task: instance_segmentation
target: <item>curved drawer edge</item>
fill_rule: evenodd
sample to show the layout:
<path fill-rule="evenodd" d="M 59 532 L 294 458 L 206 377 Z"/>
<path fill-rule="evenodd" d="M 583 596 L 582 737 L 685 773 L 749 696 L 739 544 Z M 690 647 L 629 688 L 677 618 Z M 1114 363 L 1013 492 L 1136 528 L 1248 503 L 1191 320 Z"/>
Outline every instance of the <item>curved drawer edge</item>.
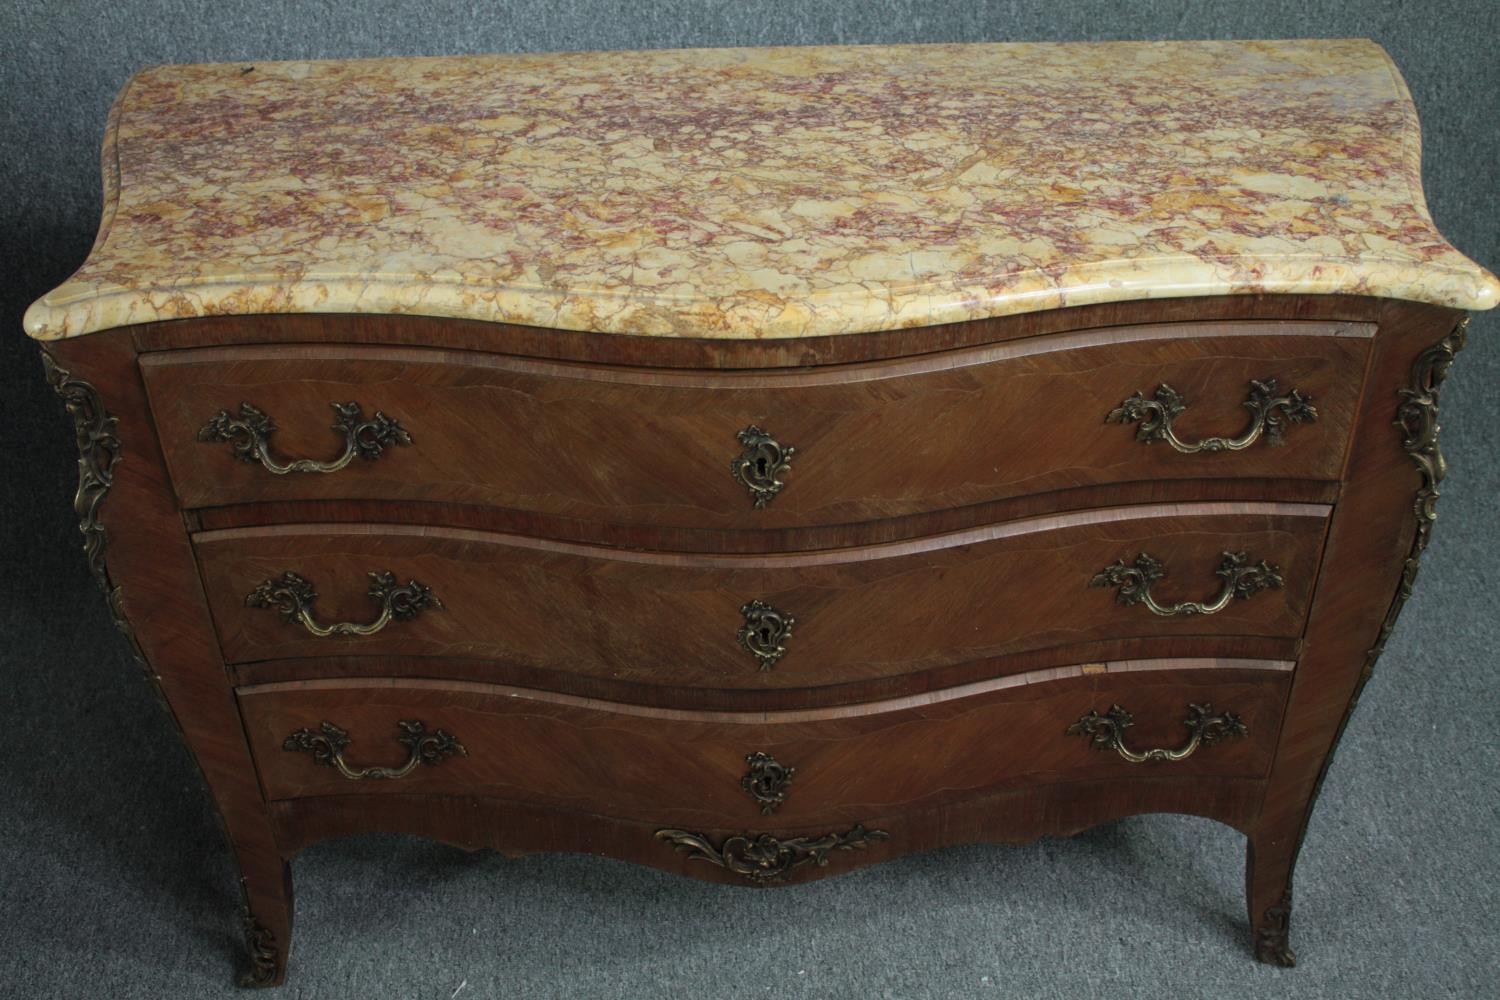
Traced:
<path fill-rule="evenodd" d="M 1001 677 L 1076 666 L 1152 660 L 1240 660 L 1294 662 L 1300 653 L 1300 639 L 1271 637 L 1197 635 L 1074 642 L 883 677 L 804 687 L 751 688 L 688 686 L 663 678 L 656 681 L 627 682 L 558 670 L 528 668 L 507 660 L 443 656 L 351 654 L 244 661 L 227 665 L 232 686 L 242 689 L 312 679 L 353 681 L 374 678 L 396 678 L 475 682 L 532 691 L 552 692 L 611 703 L 668 709 L 758 713 L 890 701 L 905 697 L 958 688 Z"/>
<path fill-rule="evenodd" d="M 1242 321 L 1228 324 L 1159 324 L 1047 334 L 993 345 L 867 363 L 782 370 L 684 371 L 569 363 L 430 348 L 289 344 L 143 354 L 140 367 L 178 502 L 188 510 L 256 502 L 367 500 L 442 502 L 657 529 L 798 529 L 925 514 L 1060 490 L 1136 480 L 1272 478 L 1336 482 L 1341 471 L 1374 325 Z M 1232 449 L 1198 447 L 1225 434 L 1237 435 Z"/>
<path fill-rule="evenodd" d="M 1263 671 L 1272 675 L 1292 672 L 1295 667 L 1294 661 L 1241 658 L 1176 657 L 1107 661 L 1034 670 L 911 695 L 854 704 L 814 708 L 755 711 L 671 708 L 601 699 L 509 685 L 427 678 L 323 678 L 276 682 L 240 687 L 236 693 L 241 697 L 323 691 L 387 689 L 463 692 L 483 697 L 534 701 L 654 720 L 732 725 L 775 725 L 805 723 L 885 715 L 1001 691 L 1082 677 L 1162 670 L 1232 670 Z"/>
<path fill-rule="evenodd" d="M 698 688 L 789 689 L 878 680 L 1093 640 L 1193 636 L 1301 638 L 1330 508 L 1326 505 L 1235 501 L 1130 506 L 1043 516 L 907 541 L 808 552 L 734 555 L 622 550 L 420 525 L 301 524 L 197 533 L 193 544 L 224 656 L 232 664 L 345 655 L 449 657 L 515 664 L 509 684 L 523 671 L 571 673 L 612 682 Z M 784 647 L 748 630 L 771 614 L 783 615 Z M 407 591 L 432 595 L 420 608 L 393 605 Z M 1245 655 L 1216 649 L 1154 652 L 1146 655 Z M 1079 659 L 1124 659 L 1137 654 L 1104 653 Z M 1145 581 L 1126 593 L 1131 573 Z M 947 683 L 983 679 L 971 674 Z"/>
<path fill-rule="evenodd" d="M 330 522 L 281 524 L 202 531 L 191 536 L 196 546 L 288 536 L 331 537 L 398 536 L 482 543 L 575 556 L 612 562 L 711 569 L 767 569 L 843 565 L 945 550 L 979 543 L 1086 526 L 1167 517 L 1253 516 L 1327 519 L 1334 508 L 1328 504 L 1273 501 L 1208 501 L 1146 504 L 1089 509 L 1028 517 L 911 539 L 812 551 L 763 554 L 663 552 L 652 550 L 618 548 L 470 529 L 398 523 L 380 524 Z"/>

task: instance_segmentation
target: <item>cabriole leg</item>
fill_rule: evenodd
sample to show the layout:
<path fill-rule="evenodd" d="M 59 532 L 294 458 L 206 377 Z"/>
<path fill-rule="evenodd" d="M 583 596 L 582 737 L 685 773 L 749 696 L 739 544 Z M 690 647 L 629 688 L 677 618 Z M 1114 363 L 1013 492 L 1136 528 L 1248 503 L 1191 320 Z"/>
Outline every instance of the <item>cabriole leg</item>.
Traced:
<path fill-rule="evenodd" d="M 1246 882 L 1247 900 L 1255 957 L 1263 963 L 1289 967 L 1296 965 L 1296 955 L 1290 944 L 1290 923 L 1292 900 L 1292 875 L 1300 845 L 1297 829 L 1258 831 L 1250 836 L 1247 843 Z"/>
<path fill-rule="evenodd" d="M 243 901 L 242 918 L 248 953 L 248 958 L 236 981 L 243 987 L 263 987 L 280 985 L 284 981 L 292 934 L 293 898 L 290 868 L 283 860 L 263 861 L 248 858 L 236 851 L 242 872 L 241 883 Z"/>

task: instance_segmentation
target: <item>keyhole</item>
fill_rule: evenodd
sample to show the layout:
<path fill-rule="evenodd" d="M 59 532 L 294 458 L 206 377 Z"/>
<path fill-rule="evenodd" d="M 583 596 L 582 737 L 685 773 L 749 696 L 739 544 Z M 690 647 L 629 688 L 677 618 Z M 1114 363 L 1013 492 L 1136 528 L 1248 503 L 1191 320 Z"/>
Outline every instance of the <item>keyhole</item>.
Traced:
<path fill-rule="evenodd" d="M 762 626 L 759 630 L 759 636 L 762 645 L 769 645 L 771 636 L 771 631 L 768 627 Z"/>
<path fill-rule="evenodd" d="M 756 460 L 756 467 L 757 475 L 761 477 L 765 477 L 767 473 L 767 460 L 763 457 L 758 457 Z"/>

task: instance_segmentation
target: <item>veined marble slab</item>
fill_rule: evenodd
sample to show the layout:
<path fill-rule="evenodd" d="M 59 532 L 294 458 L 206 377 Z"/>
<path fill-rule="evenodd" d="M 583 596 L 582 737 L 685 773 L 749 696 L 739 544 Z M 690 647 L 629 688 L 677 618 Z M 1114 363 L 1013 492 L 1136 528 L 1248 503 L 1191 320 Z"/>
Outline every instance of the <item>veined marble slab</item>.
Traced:
<path fill-rule="evenodd" d="M 693 50 L 175 66 L 151 68 L 132 78 L 112 108 L 104 147 L 105 213 L 96 246 L 78 273 L 27 311 L 26 331 L 45 341 L 146 321 L 208 315 L 301 312 L 410 313 L 640 335 L 728 338 L 811 336 L 910 327 L 1113 300 L 1268 292 L 1370 294 L 1480 310 L 1496 305 L 1500 282 L 1449 245 L 1432 224 L 1420 189 L 1420 130 L 1408 90 L 1384 50 L 1367 40 L 956 45 Z"/>

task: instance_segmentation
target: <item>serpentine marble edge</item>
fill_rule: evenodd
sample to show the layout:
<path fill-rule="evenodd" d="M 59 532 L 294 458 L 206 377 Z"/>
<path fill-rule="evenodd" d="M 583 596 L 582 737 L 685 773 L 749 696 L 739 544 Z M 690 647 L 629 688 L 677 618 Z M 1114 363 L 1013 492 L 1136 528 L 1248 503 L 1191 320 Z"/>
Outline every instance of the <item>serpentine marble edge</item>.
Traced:
<path fill-rule="evenodd" d="M 1500 282 L 1447 244 L 1430 220 L 1420 187 L 1420 128 L 1407 88 L 1384 50 L 1368 40 L 945 45 L 655 51 L 172 66 L 145 69 L 129 82 L 111 111 L 104 152 L 105 219 L 90 257 L 74 276 L 27 311 L 25 329 L 36 339 L 59 339 L 138 322 L 207 315 L 301 312 L 415 313 L 614 333 L 725 338 L 810 336 L 909 327 L 1113 300 L 1267 292 L 1371 294 L 1478 310 L 1495 306 Z"/>

